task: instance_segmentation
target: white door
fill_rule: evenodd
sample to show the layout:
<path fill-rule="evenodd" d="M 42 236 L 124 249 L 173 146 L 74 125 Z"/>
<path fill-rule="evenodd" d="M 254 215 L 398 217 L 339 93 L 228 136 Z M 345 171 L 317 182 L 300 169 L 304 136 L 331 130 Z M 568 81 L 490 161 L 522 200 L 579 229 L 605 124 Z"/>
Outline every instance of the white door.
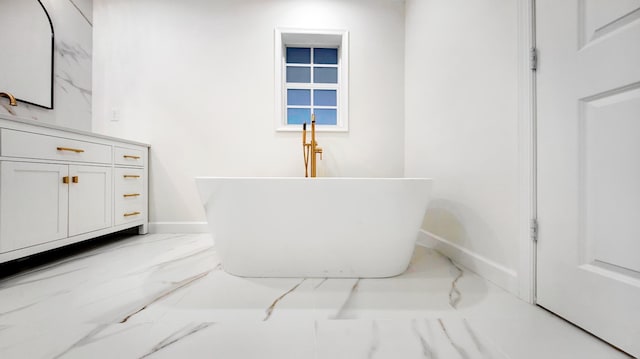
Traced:
<path fill-rule="evenodd" d="M 640 0 L 536 0 L 537 42 L 540 56 L 537 74 L 538 96 L 538 208 L 539 229 L 537 281 L 537 303 L 634 356 L 640 356 Z"/>
<path fill-rule="evenodd" d="M 75 166 L 69 166 L 70 185 L 69 190 L 69 236 L 72 236 L 106 228 L 112 225 L 112 170 L 110 167 L 90 166 Z"/>
<path fill-rule="evenodd" d="M 67 176 L 68 166 L 52 164 L 0 161 L 0 253 L 27 247 L 67 237 L 67 226 L 68 184 L 63 183 L 63 179 Z"/>

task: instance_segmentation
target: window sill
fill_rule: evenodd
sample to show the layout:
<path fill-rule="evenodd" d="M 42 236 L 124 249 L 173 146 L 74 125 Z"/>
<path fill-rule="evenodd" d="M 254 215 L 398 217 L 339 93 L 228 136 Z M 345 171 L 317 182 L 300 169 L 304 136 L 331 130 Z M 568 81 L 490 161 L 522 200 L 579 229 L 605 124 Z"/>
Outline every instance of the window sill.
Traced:
<path fill-rule="evenodd" d="M 323 125 L 321 126 L 316 126 L 316 132 L 333 133 L 345 133 L 349 132 L 348 128 L 337 126 L 329 126 Z M 276 132 L 302 132 L 302 126 L 281 126 L 276 128 Z M 307 132 L 311 131 L 310 124 L 307 127 Z"/>

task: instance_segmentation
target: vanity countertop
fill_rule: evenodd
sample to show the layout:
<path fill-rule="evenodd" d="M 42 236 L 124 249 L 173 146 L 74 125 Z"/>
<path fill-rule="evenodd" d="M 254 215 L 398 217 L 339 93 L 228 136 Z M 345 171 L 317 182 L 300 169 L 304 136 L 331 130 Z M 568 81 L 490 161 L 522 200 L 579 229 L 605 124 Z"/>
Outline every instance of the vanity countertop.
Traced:
<path fill-rule="evenodd" d="M 5 120 L 29 125 L 36 126 L 58 130 L 81 135 L 85 135 L 103 139 L 117 141 L 131 144 L 141 146 L 150 147 L 149 144 L 124 139 L 100 134 L 56 125 L 30 119 L 20 117 L 16 116 L 11 116 L 4 114 L 0 114 L 0 121 Z"/>

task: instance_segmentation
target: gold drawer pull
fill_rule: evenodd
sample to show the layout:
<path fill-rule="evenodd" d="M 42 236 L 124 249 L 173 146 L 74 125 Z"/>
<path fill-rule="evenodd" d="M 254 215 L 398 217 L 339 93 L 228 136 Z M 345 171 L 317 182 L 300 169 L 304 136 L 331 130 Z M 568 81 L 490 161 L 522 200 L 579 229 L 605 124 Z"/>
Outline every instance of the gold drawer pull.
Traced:
<path fill-rule="evenodd" d="M 136 197 L 141 195 L 138 193 L 133 193 L 131 194 L 125 194 L 122 196 L 126 198 L 129 197 Z"/>
<path fill-rule="evenodd" d="M 138 175 L 123 175 L 123 176 L 125 179 L 130 178 L 139 178 L 142 176 Z"/>
<path fill-rule="evenodd" d="M 134 160 L 140 159 L 140 156 L 130 155 L 124 155 L 122 156 L 126 159 L 136 159 Z"/>
<path fill-rule="evenodd" d="M 79 183 L 79 177 L 77 176 L 73 176 L 72 178 L 72 182 L 75 183 Z"/>
<path fill-rule="evenodd" d="M 136 212 L 125 213 L 124 216 L 125 217 L 133 216 L 141 214 L 141 213 L 136 211 Z"/>
<path fill-rule="evenodd" d="M 86 152 L 82 149 L 78 149 L 65 147 L 57 147 L 57 151 L 68 151 L 77 153 L 81 153 Z"/>

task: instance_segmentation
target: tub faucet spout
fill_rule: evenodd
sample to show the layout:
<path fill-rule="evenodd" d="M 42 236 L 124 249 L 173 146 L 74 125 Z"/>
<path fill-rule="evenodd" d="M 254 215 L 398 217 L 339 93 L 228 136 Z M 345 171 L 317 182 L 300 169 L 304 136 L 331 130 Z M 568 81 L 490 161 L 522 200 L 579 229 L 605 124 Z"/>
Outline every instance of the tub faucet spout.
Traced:
<path fill-rule="evenodd" d="M 5 92 L 0 92 L 0 97 L 5 97 L 9 99 L 9 105 L 12 106 L 17 106 L 17 102 L 15 98 L 11 93 Z"/>

